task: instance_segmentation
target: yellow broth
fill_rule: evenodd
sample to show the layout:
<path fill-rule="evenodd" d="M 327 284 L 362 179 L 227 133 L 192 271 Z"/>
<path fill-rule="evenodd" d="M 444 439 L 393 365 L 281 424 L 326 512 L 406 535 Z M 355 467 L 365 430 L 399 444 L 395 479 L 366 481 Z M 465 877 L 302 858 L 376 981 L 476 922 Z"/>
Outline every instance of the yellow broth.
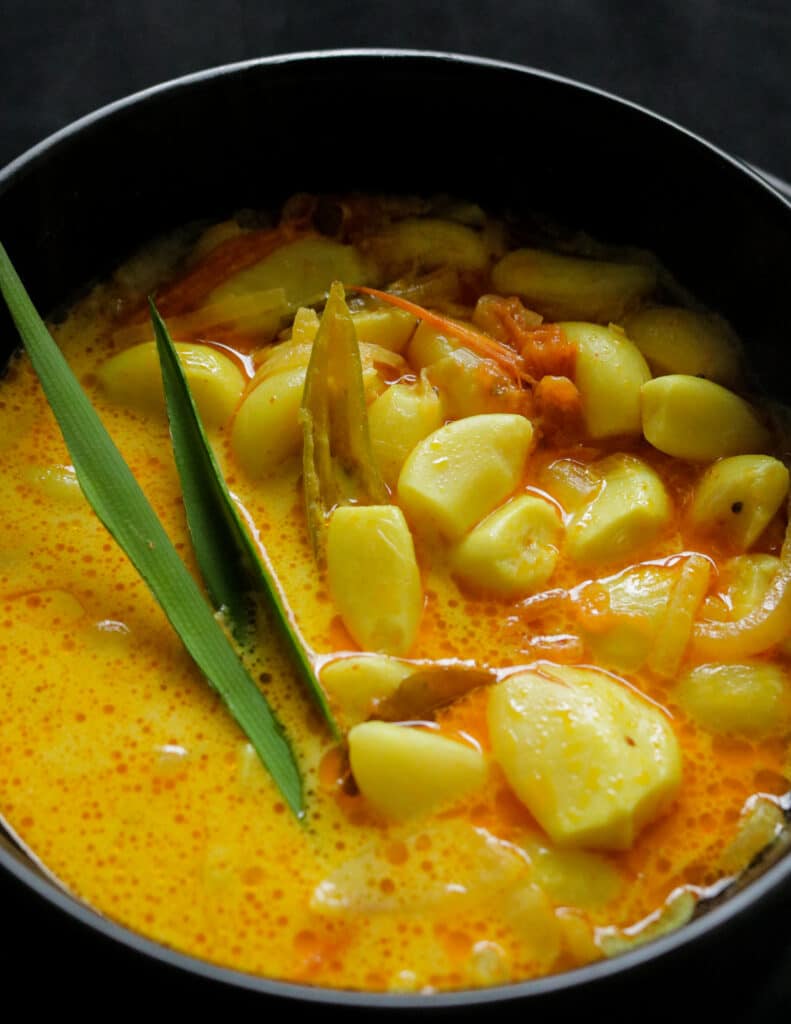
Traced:
<path fill-rule="evenodd" d="M 249 664 L 293 742 L 305 781 L 307 816 L 303 825 L 293 818 L 241 732 L 192 665 L 149 592 L 85 503 L 69 466 L 69 457 L 26 357 L 16 356 L 0 391 L 0 687 L 0 810 L 16 835 L 64 887 L 98 911 L 163 944 L 208 960 L 274 978 L 340 988 L 410 991 L 462 988 L 531 978 L 595 960 L 651 928 L 683 896 L 693 902 L 738 872 L 779 829 L 781 796 L 789 789 L 787 729 L 753 737 L 718 734 L 695 723 L 675 698 L 674 682 L 642 667 L 626 672 L 603 668 L 663 710 L 682 749 L 684 779 L 670 806 L 644 827 L 628 850 L 559 849 L 519 799 L 491 754 L 485 686 L 442 708 L 419 728 L 453 738 L 489 757 L 486 784 L 433 814 L 398 822 L 374 811 L 350 779 L 347 760 L 297 683 L 275 641 L 261 632 Z M 639 437 L 596 440 L 562 431 L 542 434 L 515 491 L 558 501 L 545 490 L 547 466 L 566 456 L 586 465 L 614 451 L 636 455 L 659 474 L 672 504 L 672 517 L 637 557 L 586 568 L 562 555 L 547 587 L 575 590 L 581 599 L 526 613 L 522 601 L 482 594 L 454 579 L 443 544 L 416 535 L 425 607 L 409 660 L 461 659 L 500 670 L 542 661 L 596 665 L 592 646 L 603 628 L 596 584 L 637 563 L 672 572 L 683 552 L 698 551 L 721 571 L 734 550 L 715 535 L 704 539 L 688 529 L 690 498 L 708 464 L 673 459 Z M 99 368 L 128 342 L 143 289 L 126 273 L 96 288 L 53 333 L 185 560 L 196 575 L 164 413 L 144 414 L 108 398 L 96 375 Z M 326 574 L 317 571 L 306 527 L 298 453 L 255 480 L 239 466 L 230 445 L 230 420 L 209 432 L 228 483 L 282 587 L 317 666 L 357 649 L 332 600 Z M 197 339 L 231 353 L 250 378 L 262 346 L 248 335 L 220 329 Z M 786 519 L 781 509 L 749 551 L 778 555 Z M 192 267 L 209 266 L 228 245 L 222 227 L 204 237 Z M 787 669 L 786 651 L 778 644 L 753 659 Z M 164 312 L 179 315 L 179 284 L 162 290 Z M 759 828 L 744 840 L 744 812 L 758 808 Z M 710 606 L 719 592 L 716 571 L 709 587 Z M 473 274 L 465 288 L 485 291 Z M 239 267 L 226 259 L 225 275 Z"/>

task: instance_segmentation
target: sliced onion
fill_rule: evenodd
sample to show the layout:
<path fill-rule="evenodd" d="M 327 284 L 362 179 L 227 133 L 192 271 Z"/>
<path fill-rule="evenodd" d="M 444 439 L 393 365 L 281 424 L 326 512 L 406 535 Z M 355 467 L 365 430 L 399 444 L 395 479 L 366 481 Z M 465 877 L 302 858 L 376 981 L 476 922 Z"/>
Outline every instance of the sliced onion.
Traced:
<path fill-rule="evenodd" d="M 702 555 L 694 553 L 688 556 L 673 589 L 659 629 L 660 642 L 655 645 L 648 658 L 647 666 L 663 678 L 672 678 L 677 672 L 692 634 L 694 618 L 705 596 L 709 583 L 711 566 L 709 560 Z"/>
<path fill-rule="evenodd" d="M 738 620 L 728 622 L 708 620 L 699 621 L 694 625 L 692 652 L 696 658 L 723 660 L 740 659 L 753 656 L 764 651 L 785 639 L 791 632 L 791 516 L 789 518 L 780 558 L 780 565 L 764 597 L 762 604 Z"/>

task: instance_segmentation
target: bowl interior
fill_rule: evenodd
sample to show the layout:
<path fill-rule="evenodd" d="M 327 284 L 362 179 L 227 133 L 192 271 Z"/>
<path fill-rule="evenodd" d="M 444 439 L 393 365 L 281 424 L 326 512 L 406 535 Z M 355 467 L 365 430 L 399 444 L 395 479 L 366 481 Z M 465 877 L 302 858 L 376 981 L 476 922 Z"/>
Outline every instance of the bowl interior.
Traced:
<path fill-rule="evenodd" d="M 122 101 L 60 133 L 0 173 L 0 236 L 40 309 L 54 311 L 125 258 L 141 243 L 190 220 L 223 217 L 240 208 L 268 206 L 298 191 L 444 192 L 479 202 L 489 210 L 547 216 L 606 242 L 650 248 L 691 292 L 730 319 L 749 347 L 762 387 L 777 398 L 790 398 L 785 291 L 791 272 L 791 207 L 751 172 L 677 127 L 606 95 L 557 78 L 504 65 L 444 55 L 363 52 L 303 56 L 255 62 L 194 76 Z M 653 958 L 645 952 L 571 976 L 513 987 L 512 995 L 538 994 L 610 977 Z M 754 890 L 711 914 L 724 920 L 768 897 L 775 882 L 766 876 Z M 6 353 L 16 347 L 16 335 L 4 313 L 0 315 L 0 341 Z M 436 1006 L 491 1000 L 493 993 L 433 999 Z M 252 981 L 253 985 L 288 996 L 295 987 Z M 666 953 L 688 940 L 672 937 L 655 948 Z M 420 1000 L 382 999 L 381 1005 L 416 1005 Z M 691 936 L 712 930 L 701 922 L 687 930 Z M 791 877 L 788 859 L 772 877 Z M 159 955 L 152 944 L 140 941 L 137 948 Z M 14 855 L 0 849 L 7 866 Z"/>

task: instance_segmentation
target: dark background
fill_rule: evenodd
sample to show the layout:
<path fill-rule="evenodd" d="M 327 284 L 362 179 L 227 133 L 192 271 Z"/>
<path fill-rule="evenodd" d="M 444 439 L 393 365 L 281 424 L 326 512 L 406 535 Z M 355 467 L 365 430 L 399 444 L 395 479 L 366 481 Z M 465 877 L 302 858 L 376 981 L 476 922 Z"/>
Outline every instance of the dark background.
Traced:
<path fill-rule="evenodd" d="M 663 0 L 655 3 L 632 0 L 405 0 L 314 0 L 313 4 L 275 0 L 135 0 L 0 0 L 0 166 L 46 135 L 100 105 L 163 80 L 211 66 L 271 54 L 318 48 L 383 46 L 449 50 L 527 64 L 591 83 L 651 108 L 776 175 L 791 179 L 791 8 L 789 0 Z M 529 130 L 529 111 L 514 111 L 515 120 Z M 402 111 L 406 120 L 426 112 Z"/>
<path fill-rule="evenodd" d="M 777 177 L 791 181 L 791 0 L 744 2 L 703 0 L 645 3 L 634 0 L 510 0 L 434 0 L 385 3 L 374 0 L 319 0 L 312 4 L 259 0 L 158 0 L 104 0 L 0 0 L 0 167 L 49 134 L 103 104 L 166 79 L 219 64 L 279 53 L 323 48 L 377 46 L 455 51 L 527 64 L 599 86 L 655 110 Z M 123 950 L 111 950 L 23 891 L 0 874 L 0 970 L 6 1007 L 21 997 L 28 1013 L 59 1011 L 116 1013 L 148 1006 L 156 1020 L 165 1012 L 227 1009 L 283 1020 L 283 1007 L 266 1007 L 152 968 Z M 736 995 L 721 998 L 722 966 L 715 960 L 678 1004 L 677 1019 L 690 1020 L 692 1007 L 725 1020 L 778 1021 L 791 1010 L 791 912 L 769 943 L 745 940 Z M 658 993 L 647 988 L 642 997 L 624 1007 L 615 993 L 610 1018 L 642 1020 Z M 530 110 L 513 110 L 514 126 L 530 137 Z M 404 122 L 431 114 L 428 96 L 425 109 L 388 112 Z"/>

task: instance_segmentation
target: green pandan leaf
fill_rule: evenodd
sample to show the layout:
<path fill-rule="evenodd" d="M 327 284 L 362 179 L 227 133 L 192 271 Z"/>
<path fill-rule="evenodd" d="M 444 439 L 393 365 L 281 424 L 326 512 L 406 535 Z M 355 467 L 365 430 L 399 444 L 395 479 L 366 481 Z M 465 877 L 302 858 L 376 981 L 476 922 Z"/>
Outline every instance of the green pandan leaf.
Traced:
<path fill-rule="evenodd" d="M 242 521 L 204 431 L 183 370 L 165 324 L 151 301 L 151 314 L 159 355 L 175 459 L 181 482 L 185 509 L 195 554 L 212 601 L 229 619 L 237 642 L 245 644 L 251 635 L 255 609 L 251 599 L 252 590 L 260 593 L 271 622 L 285 646 L 298 673 L 337 738 L 338 732 L 324 694 L 296 628 L 274 580 Z"/>
<path fill-rule="evenodd" d="M 293 812 L 300 817 L 304 814 L 302 784 L 294 753 L 266 700 L 246 670 L 197 585 L 184 565 L 149 503 L 30 300 L 4 248 L 0 244 L 0 288 L 66 442 L 83 493 L 98 516 L 145 581 L 194 660 L 249 739 Z"/>

